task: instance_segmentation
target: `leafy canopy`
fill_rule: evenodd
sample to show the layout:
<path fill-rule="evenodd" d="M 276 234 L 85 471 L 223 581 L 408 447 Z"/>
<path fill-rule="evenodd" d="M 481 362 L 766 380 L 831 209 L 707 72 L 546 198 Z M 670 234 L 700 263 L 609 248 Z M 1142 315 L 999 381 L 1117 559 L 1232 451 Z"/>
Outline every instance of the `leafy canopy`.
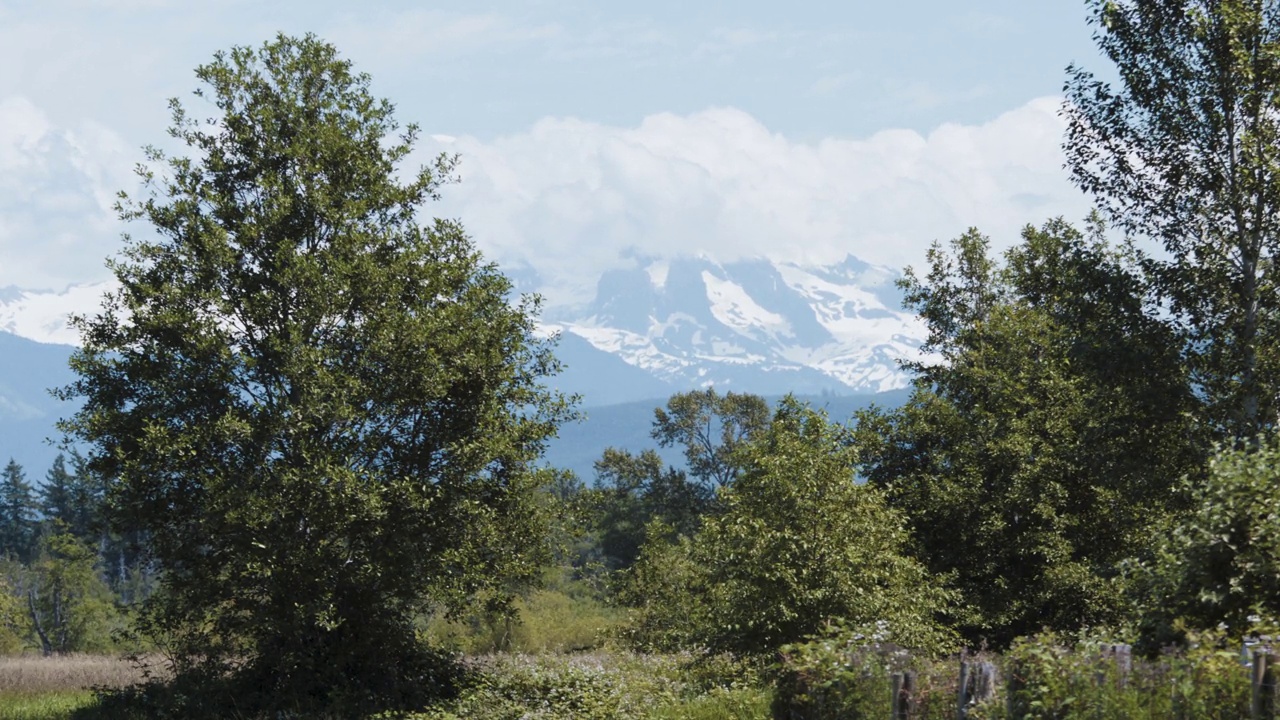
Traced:
<path fill-rule="evenodd" d="M 779 405 L 769 425 L 739 448 L 733 463 L 742 470 L 737 482 L 720 490 L 722 510 L 707 517 L 697 534 L 671 542 L 652 534 L 632 574 L 627 591 L 636 607 L 630 635 L 638 644 L 657 647 L 698 647 L 744 654 L 766 653 L 818 633 L 829 622 L 842 621 L 857 625 L 885 621 L 904 637 L 937 641 L 945 636 L 934 624 L 948 602 L 921 564 L 904 554 L 907 535 L 902 516 L 886 505 L 880 490 L 854 482 L 855 454 L 843 429 L 830 423 L 824 415 L 788 398 Z"/>
<path fill-rule="evenodd" d="M 1280 391 L 1280 302 L 1273 270 L 1280 247 L 1280 41 L 1280 4 L 1272 0 L 1087 0 L 1097 45 L 1118 70 L 1119 84 L 1104 83 L 1079 66 L 1069 67 L 1063 111 L 1069 126 L 1064 148 L 1074 182 L 1093 197 L 1114 225 L 1128 234 L 1152 238 L 1164 245 L 1166 259 L 1146 262 L 1161 294 L 1186 333 L 1194 382 L 1209 401 L 1207 416 L 1223 439 L 1249 439 L 1276 424 Z"/>
<path fill-rule="evenodd" d="M 1086 235 L 1059 220 L 1028 229 L 1001 262 L 990 254 L 987 239 L 975 230 L 929 252 L 929 272 L 922 278 L 909 271 L 903 281 L 907 306 L 917 310 L 930 331 L 911 397 L 900 410 L 862 412 L 857 429 L 861 470 L 909 520 L 917 555 L 971 606 L 958 627 L 969 641 L 1002 644 L 1045 627 L 1067 630 L 1114 620 L 1119 613 L 1115 563 L 1142 550 L 1152 526 L 1184 500 L 1174 489 L 1178 477 L 1197 465 L 1204 449 L 1179 354 L 1179 337 L 1151 311 L 1135 262 L 1107 246 L 1098 232 Z"/>

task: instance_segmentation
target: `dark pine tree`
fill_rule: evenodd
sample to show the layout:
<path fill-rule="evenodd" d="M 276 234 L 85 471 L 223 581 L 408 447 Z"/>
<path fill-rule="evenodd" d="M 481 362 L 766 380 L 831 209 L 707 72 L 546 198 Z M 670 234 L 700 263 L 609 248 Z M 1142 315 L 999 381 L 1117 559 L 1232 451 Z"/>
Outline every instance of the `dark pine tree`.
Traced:
<path fill-rule="evenodd" d="M 11 458 L 0 475 L 0 556 L 13 557 L 24 563 L 30 562 L 33 554 L 38 505 L 32 487 L 26 479 L 22 466 Z"/>
<path fill-rule="evenodd" d="M 47 473 L 44 485 L 39 492 L 41 509 L 46 521 L 63 523 L 65 528 L 70 528 L 74 518 L 73 491 L 76 478 L 67 470 L 64 454 L 59 453 Z"/>

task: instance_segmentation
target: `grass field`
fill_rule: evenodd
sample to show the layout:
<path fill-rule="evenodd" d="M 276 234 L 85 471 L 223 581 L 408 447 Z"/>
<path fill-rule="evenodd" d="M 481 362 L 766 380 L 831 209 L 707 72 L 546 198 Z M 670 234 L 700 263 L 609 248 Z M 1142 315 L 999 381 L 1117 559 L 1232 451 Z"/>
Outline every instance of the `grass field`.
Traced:
<path fill-rule="evenodd" d="M 131 662 L 118 656 L 84 655 L 45 657 L 34 655 L 0 657 L 0 720 L 61 720 L 70 716 L 72 711 L 94 704 L 93 687 L 120 687 L 137 682 L 143 678 L 141 669 Z"/>
<path fill-rule="evenodd" d="M 58 690 L 29 692 L 25 691 L 0 690 L 0 720 L 64 720 L 77 710 L 94 704 L 95 698 L 90 690 Z"/>

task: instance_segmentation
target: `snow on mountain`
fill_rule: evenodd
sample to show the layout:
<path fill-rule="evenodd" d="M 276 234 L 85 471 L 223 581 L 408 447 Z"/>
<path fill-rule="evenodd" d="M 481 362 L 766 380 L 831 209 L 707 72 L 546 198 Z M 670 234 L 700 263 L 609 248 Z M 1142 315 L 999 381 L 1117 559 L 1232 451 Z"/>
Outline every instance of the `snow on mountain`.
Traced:
<path fill-rule="evenodd" d="M 926 332 L 913 315 L 900 309 L 902 296 L 894 284 L 898 274 L 887 268 L 869 265 L 851 256 L 837 266 L 821 267 L 757 259 L 721 264 L 700 257 L 659 261 L 639 269 L 610 271 L 599 280 L 595 302 L 576 312 L 552 312 L 549 324 L 677 388 L 716 387 L 762 393 L 795 392 L 882 392 L 906 386 L 909 380 L 896 361 L 915 357 Z"/>
<path fill-rule="evenodd" d="M 598 280 L 596 299 L 585 308 L 547 308 L 542 330 L 561 333 L 561 353 L 568 371 L 553 383 L 570 392 L 581 392 L 587 404 L 645 399 L 683 389 L 710 387 L 772 395 L 787 393 L 865 393 L 890 391 L 906 386 L 909 380 L 896 361 L 915 356 L 926 333 L 916 317 L 902 310 L 896 271 L 865 263 L 851 256 L 835 266 L 817 266 L 753 259 L 721 264 L 705 258 L 684 257 L 651 262 L 641 267 L 609 271 Z M 0 330 L 37 342 L 72 345 L 79 339 L 66 323 L 68 314 L 96 312 L 108 282 L 45 292 L 0 288 Z"/>
<path fill-rule="evenodd" d="M 87 285 L 73 285 L 61 291 L 32 291 L 12 287 L 0 288 L 0 330 L 34 341 L 47 344 L 76 345 L 79 340 L 78 334 L 67 325 L 69 315 L 76 313 L 92 313 L 99 308 L 102 296 L 113 286 L 109 283 L 99 283 Z"/>

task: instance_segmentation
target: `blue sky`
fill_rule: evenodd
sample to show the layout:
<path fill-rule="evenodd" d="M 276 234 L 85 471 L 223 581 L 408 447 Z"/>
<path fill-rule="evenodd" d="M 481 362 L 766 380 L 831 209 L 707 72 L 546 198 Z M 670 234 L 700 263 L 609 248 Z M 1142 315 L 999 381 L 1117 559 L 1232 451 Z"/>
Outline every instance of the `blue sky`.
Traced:
<path fill-rule="evenodd" d="M 1093 47 L 1082 1 L 837 2 L 659 1 L 636 3 L 545 0 L 458 3 L 384 2 L 380 3 L 123 0 L 0 0 L 0 286 L 51 287 L 103 279 L 102 258 L 116 250 L 121 229 L 109 209 L 114 190 L 132 188 L 131 169 L 143 144 L 164 142 L 167 97 L 191 97 L 194 68 L 221 47 L 259 43 L 278 32 L 317 32 L 374 77 L 375 90 L 395 101 L 401 120 L 418 122 L 427 136 L 418 159 L 442 150 L 461 152 L 463 180 L 430 213 L 460 217 L 483 250 L 504 265 L 536 273 L 553 303 L 581 300 L 602 269 L 679 253 L 702 253 L 721 260 L 757 254 L 821 262 L 849 253 L 896 267 L 922 261 L 925 246 L 977 224 L 1006 246 L 1022 224 L 1061 214 L 1077 220 L 1088 208 L 1062 173 L 1056 105 L 1068 61 L 1106 71 Z"/>

